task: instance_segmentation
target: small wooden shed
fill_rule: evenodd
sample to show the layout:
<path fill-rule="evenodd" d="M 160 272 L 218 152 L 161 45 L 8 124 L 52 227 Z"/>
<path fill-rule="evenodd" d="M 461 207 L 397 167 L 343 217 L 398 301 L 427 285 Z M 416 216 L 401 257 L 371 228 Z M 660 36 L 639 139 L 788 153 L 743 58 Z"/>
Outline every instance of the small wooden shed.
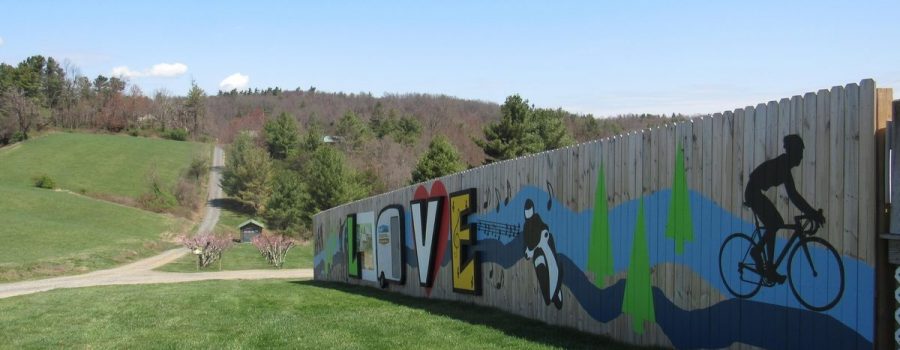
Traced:
<path fill-rule="evenodd" d="M 257 235 L 261 234 L 265 226 L 261 223 L 252 219 L 250 219 L 240 224 L 238 227 L 241 233 L 241 242 L 249 242 Z"/>

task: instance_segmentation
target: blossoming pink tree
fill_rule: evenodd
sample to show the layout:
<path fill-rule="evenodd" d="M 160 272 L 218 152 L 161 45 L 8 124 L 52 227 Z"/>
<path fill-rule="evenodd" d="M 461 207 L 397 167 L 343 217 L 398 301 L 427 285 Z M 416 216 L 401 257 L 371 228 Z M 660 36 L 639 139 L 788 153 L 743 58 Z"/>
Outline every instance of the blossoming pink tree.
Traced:
<path fill-rule="evenodd" d="M 192 251 L 192 253 L 198 256 L 198 268 L 204 268 L 221 258 L 222 252 L 233 246 L 232 240 L 225 236 L 211 233 L 205 233 L 193 236 L 180 236 L 179 242 Z"/>
<path fill-rule="evenodd" d="M 265 233 L 255 236 L 252 240 L 252 242 L 271 265 L 278 269 L 279 269 L 283 266 L 287 252 L 298 243 L 296 239 L 283 235 L 274 235 Z"/>

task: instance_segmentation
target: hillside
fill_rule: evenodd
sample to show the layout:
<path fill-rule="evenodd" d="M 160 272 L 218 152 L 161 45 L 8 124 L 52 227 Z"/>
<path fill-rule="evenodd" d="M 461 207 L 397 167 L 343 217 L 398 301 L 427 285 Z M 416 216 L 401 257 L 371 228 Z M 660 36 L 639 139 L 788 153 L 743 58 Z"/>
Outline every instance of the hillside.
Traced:
<path fill-rule="evenodd" d="M 483 138 L 483 128 L 490 123 L 500 121 L 500 105 L 491 102 L 468 100 L 442 95 L 412 94 L 390 94 L 380 97 L 367 93 L 354 94 L 321 92 L 314 89 L 287 91 L 271 88 L 263 91 L 222 93 L 208 97 L 206 102 L 210 130 L 222 142 L 229 143 L 240 130 L 251 130 L 261 133 L 265 121 L 285 112 L 295 117 L 305 131 L 311 123 L 320 124 L 327 135 L 338 135 L 337 122 L 345 113 L 352 112 L 368 124 L 374 117 L 387 118 L 414 118 L 423 128 L 420 136 L 413 144 L 403 145 L 387 137 L 380 139 L 372 137 L 360 150 L 348 152 L 350 164 L 359 169 L 370 171 L 384 182 L 383 190 L 395 188 L 408 184 L 412 169 L 435 135 L 444 135 L 459 151 L 463 160 L 472 167 L 484 163 L 485 155 L 473 140 Z M 560 110 L 569 133 L 577 142 L 581 142 L 654 126 L 686 118 L 682 115 L 666 116 L 643 114 L 613 116 L 605 118 L 596 118 L 591 115 L 579 115 Z"/>
<path fill-rule="evenodd" d="M 209 145 L 110 135 L 55 133 L 0 149 L 0 164 L 4 164 L 0 176 L 0 220 L 3 224 L 0 233 L 4 242 L 0 247 L 0 282 L 78 273 L 109 267 L 152 255 L 172 245 L 164 241 L 189 227 L 188 221 L 94 198 L 78 193 L 83 192 L 94 197 L 117 197 L 134 199 L 146 190 L 145 175 L 154 163 L 159 170 L 159 177 L 163 183 L 174 184 L 190 162 L 194 153 L 207 151 Z M 30 177 L 48 174 L 62 190 L 35 189 Z"/>
<path fill-rule="evenodd" d="M 163 185 L 169 187 L 175 185 L 177 179 L 187 168 L 195 154 L 206 154 L 210 152 L 210 145 L 117 135 L 84 134 L 79 133 L 55 133 L 0 150 L 0 161 L 5 165 L 0 175 L 0 184 L 30 187 L 33 176 L 49 175 L 60 189 L 93 195 L 136 198 L 148 189 L 147 177 L 154 171 Z"/>

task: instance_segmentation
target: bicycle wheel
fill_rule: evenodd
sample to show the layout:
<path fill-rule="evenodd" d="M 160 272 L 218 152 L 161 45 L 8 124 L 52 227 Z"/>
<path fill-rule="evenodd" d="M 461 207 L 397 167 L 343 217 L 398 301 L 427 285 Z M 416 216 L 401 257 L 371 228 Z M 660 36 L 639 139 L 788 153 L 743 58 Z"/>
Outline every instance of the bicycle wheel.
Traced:
<path fill-rule="evenodd" d="M 735 296 L 741 298 L 750 298 L 758 292 L 762 284 L 762 277 L 759 273 L 752 259 L 749 255 L 750 251 L 755 245 L 749 237 L 742 233 L 734 233 L 727 238 L 720 248 L 719 257 L 719 269 L 722 280 L 729 292 Z"/>
<path fill-rule="evenodd" d="M 816 311 L 823 311 L 833 308 L 840 300 L 844 290 L 844 269 L 840 255 L 826 240 L 818 237 L 802 238 L 793 248 L 788 261 L 788 277 L 791 290 L 799 302 L 808 309 Z"/>

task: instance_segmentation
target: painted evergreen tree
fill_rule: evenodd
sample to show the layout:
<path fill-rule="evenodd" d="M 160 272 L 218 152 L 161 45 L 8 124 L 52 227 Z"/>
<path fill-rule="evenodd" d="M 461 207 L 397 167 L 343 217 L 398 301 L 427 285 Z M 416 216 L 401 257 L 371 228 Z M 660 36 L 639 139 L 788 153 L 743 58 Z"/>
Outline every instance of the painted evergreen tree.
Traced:
<path fill-rule="evenodd" d="M 589 271 L 593 272 L 595 277 L 594 284 L 599 288 L 604 287 L 606 278 L 614 274 L 613 258 L 609 232 L 607 195 L 605 187 L 605 174 L 603 165 L 601 161 L 598 173 L 597 185 L 595 194 L 594 211 L 592 219 L 590 244 L 589 246 L 588 267 Z"/>
<path fill-rule="evenodd" d="M 632 317 L 634 331 L 639 334 L 643 334 L 645 321 L 655 322 L 655 315 L 650 274 L 650 264 L 644 219 L 644 208 L 642 198 L 639 205 L 632 250 L 627 277 L 622 308 L 622 312 Z"/>
<path fill-rule="evenodd" d="M 689 193 L 687 185 L 686 174 L 684 166 L 684 157 L 682 145 L 679 145 L 676 152 L 675 166 L 673 180 L 671 198 L 665 234 L 668 237 L 675 240 L 676 254 L 683 254 L 684 241 L 693 241 L 693 229 Z"/>

